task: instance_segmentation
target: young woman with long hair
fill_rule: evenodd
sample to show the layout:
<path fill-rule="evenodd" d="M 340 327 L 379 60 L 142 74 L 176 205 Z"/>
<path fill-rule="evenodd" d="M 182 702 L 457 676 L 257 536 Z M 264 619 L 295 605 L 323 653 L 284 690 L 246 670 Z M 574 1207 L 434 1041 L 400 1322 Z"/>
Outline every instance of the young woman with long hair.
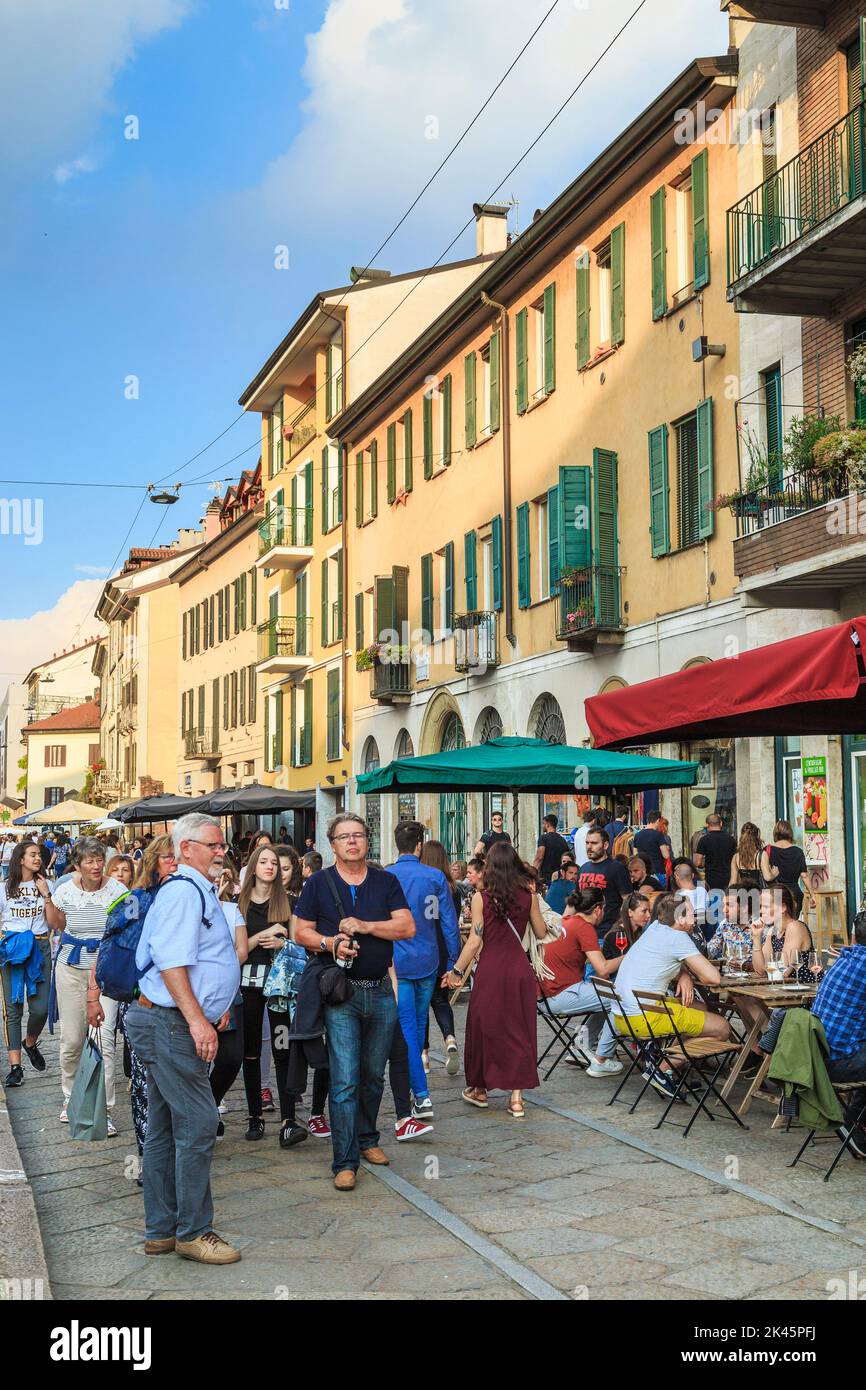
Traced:
<path fill-rule="evenodd" d="M 4 1082 L 7 1087 L 19 1086 L 25 1080 L 21 1064 L 22 1030 L 25 996 L 28 1010 L 28 1025 L 23 1047 L 32 1066 L 39 1072 L 45 1072 L 46 1062 L 38 1047 L 38 1039 L 47 1021 L 51 971 L 50 931 L 45 915 L 45 902 L 50 899 L 50 890 L 42 870 L 42 860 L 37 846 L 25 840 L 13 849 L 7 878 L 0 886 L 0 942 L 13 933 L 29 932 L 33 934 L 33 961 L 38 957 L 42 976 L 37 980 L 32 974 L 29 986 L 24 969 L 7 962 L 0 967 L 0 1000 L 2 1004 L 5 1043 L 8 1049 L 10 1070 Z"/>
<path fill-rule="evenodd" d="M 737 848 L 731 863 L 731 882 L 750 888 L 760 889 L 763 885 L 761 870 L 761 859 L 763 844 L 760 829 L 756 824 L 747 821 L 741 825 Z"/>
<path fill-rule="evenodd" d="M 802 848 L 794 843 L 793 829 L 789 821 L 779 819 L 774 826 L 772 844 L 766 847 L 761 856 L 760 867 L 765 885 L 787 887 L 794 898 L 794 916 L 799 917 L 802 910 L 804 893 L 809 893 L 806 859 Z"/>
<path fill-rule="evenodd" d="M 296 1118 L 296 1105 L 306 1090 L 308 1070 L 302 1048 L 293 1050 L 284 1035 L 278 1035 L 271 1044 L 275 1053 L 280 1047 L 287 1048 L 288 1079 L 285 1118 L 295 1130 L 302 1128 Z M 329 1068 L 318 1067 L 313 1070 L 312 1092 L 309 1118 L 305 1131 L 318 1139 L 331 1139 L 331 1130 L 325 1112 L 329 1086 Z M 279 859 L 283 882 L 290 904 L 290 910 L 294 912 L 304 882 L 302 861 L 293 846 L 281 844 L 275 848 Z M 289 951 L 296 978 L 304 971 L 307 958 L 306 952 L 290 940 L 283 949 Z M 268 1012 L 273 1016 L 274 1010 L 269 1003 Z M 292 995 L 291 1014 L 293 1009 L 295 995 Z"/>
<path fill-rule="evenodd" d="M 606 959 L 612 959 L 625 954 L 642 933 L 650 921 L 652 904 L 649 897 L 638 891 L 633 891 L 623 902 L 618 922 L 605 934 L 602 946 L 602 952 Z M 623 936 L 627 939 L 625 947 L 617 946 L 616 939 Z"/>
<path fill-rule="evenodd" d="M 462 1095 L 467 1104 L 486 1109 L 488 1088 L 509 1090 L 508 1114 L 515 1119 L 526 1119 L 521 1091 L 539 1086 L 536 1062 L 537 1032 L 537 980 L 521 943 L 527 925 L 540 941 L 546 934 L 547 928 L 525 866 L 511 845 L 500 841 L 491 847 L 485 864 L 483 889 L 473 895 L 471 935 L 453 969 L 441 979 L 444 988 L 457 988 L 484 941 L 484 948 L 477 966 L 467 1015 L 464 1066 L 467 1086 Z"/>
<path fill-rule="evenodd" d="M 431 1007 L 444 1040 L 446 1055 L 446 1070 L 449 1075 L 456 1075 L 459 1070 L 459 1055 L 455 1032 L 454 1016 L 447 990 L 442 987 L 441 980 L 447 966 L 447 951 L 443 935 L 437 919 L 436 926 L 439 951 L 439 962 L 437 976 L 440 982 L 434 991 L 431 1002 Z M 461 917 L 462 897 L 452 875 L 452 866 L 448 859 L 444 845 L 438 840 L 424 840 L 420 856 L 421 862 L 441 870 L 445 876 L 452 896 L 458 923 Z M 422 1058 L 425 1070 L 429 1072 L 429 1012 Z"/>

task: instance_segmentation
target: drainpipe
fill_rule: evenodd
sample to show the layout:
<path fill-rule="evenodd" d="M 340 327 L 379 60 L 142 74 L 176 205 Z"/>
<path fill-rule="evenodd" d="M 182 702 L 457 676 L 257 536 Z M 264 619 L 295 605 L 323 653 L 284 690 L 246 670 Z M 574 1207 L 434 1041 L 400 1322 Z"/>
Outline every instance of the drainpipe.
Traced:
<path fill-rule="evenodd" d="M 348 601 L 349 588 L 348 581 L 348 469 L 349 446 L 341 443 L 339 449 L 341 480 L 342 513 L 341 522 L 341 549 L 342 553 L 341 574 L 342 583 L 341 608 L 341 742 L 344 750 L 349 751 L 347 723 L 348 702 L 347 697 L 347 676 L 348 672 L 347 633 Z"/>
<path fill-rule="evenodd" d="M 505 636 L 512 647 L 516 646 L 513 617 L 512 508 L 510 432 L 510 384 L 509 369 L 510 359 L 507 307 L 482 291 L 481 298 L 483 304 L 498 311 L 501 330 L 501 408 L 503 471 L 503 569 Z"/>

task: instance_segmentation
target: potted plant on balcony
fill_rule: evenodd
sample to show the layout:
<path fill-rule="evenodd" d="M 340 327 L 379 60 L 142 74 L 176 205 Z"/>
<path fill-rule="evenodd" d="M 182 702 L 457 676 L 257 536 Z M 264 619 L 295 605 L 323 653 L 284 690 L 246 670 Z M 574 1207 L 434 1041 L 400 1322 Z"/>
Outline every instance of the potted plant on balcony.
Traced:
<path fill-rule="evenodd" d="M 358 672 L 372 670 L 374 666 L 379 659 L 383 648 L 381 643 L 375 642 L 366 647 L 359 650 L 355 653 L 355 665 Z"/>
<path fill-rule="evenodd" d="M 594 606 L 593 601 L 589 596 L 580 600 L 570 612 L 566 613 L 566 625 L 569 630 L 585 629 L 594 618 Z"/>
<path fill-rule="evenodd" d="M 829 433 L 815 443 L 813 450 L 814 470 L 825 486 L 830 497 L 841 497 L 853 490 L 860 490 L 866 482 L 866 431 L 847 429 Z"/>
<path fill-rule="evenodd" d="M 860 343 L 850 354 L 846 363 L 846 369 L 855 386 L 862 391 L 866 388 L 866 343 Z"/>

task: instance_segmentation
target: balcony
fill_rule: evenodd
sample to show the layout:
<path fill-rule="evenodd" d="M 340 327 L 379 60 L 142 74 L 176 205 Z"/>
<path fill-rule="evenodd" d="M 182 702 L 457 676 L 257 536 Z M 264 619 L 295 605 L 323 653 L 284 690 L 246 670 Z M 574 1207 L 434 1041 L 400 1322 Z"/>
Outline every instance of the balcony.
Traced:
<path fill-rule="evenodd" d="M 453 623 L 454 639 L 454 663 L 456 671 L 468 674 L 482 675 L 499 664 L 497 616 L 495 612 L 474 611 L 454 615 Z"/>
<path fill-rule="evenodd" d="M 834 478 L 803 474 L 780 477 L 733 500 L 738 534 L 734 542 L 734 569 L 740 580 L 739 591 L 757 605 L 793 608 L 838 607 L 842 591 L 866 581 L 866 493 L 852 490 L 843 468 Z"/>
<path fill-rule="evenodd" d="M 728 211 L 727 218 L 727 296 L 737 311 L 827 317 L 838 299 L 863 286 L 866 272 L 866 127 L 862 102 Z"/>
<path fill-rule="evenodd" d="M 272 618 L 258 626 L 258 675 L 292 676 L 301 677 L 312 664 L 312 618 L 303 617 L 278 617 Z"/>
<path fill-rule="evenodd" d="M 380 703 L 393 704 L 402 704 L 409 703 L 411 699 L 411 662 L 408 652 L 400 651 L 393 660 L 386 652 L 375 660 L 372 672 L 371 697 Z"/>
<path fill-rule="evenodd" d="M 205 727 L 204 729 L 195 729 L 187 730 L 184 736 L 184 743 L 185 757 L 189 759 L 196 758 L 210 759 L 220 757 L 218 728 Z"/>
<path fill-rule="evenodd" d="M 563 573 L 560 579 L 557 639 L 568 643 L 569 651 L 592 651 L 598 646 L 619 646 L 624 641 L 621 602 L 621 579 L 625 567 L 592 565 Z"/>
<path fill-rule="evenodd" d="M 314 556 L 312 529 L 312 508 L 282 506 L 269 509 L 258 528 L 259 540 L 259 553 L 256 563 L 258 567 L 266 567 L 270 570 L 298 571 L 310 562 Z"/>
<path fill-rule="evenodd" d="M 312 443 L 317 434 L 315 415 L 315 396 L 310 401 L 295 418 L 292 425 L 284 427 L 285 443 L 285 456 L 284 467 L 291 462 Z"/>
<path fill-rule="evenodd" d="M 122 734 L 126 734 L 131 732 L 137 727 L 138 721 L 138 716 L 137 705 L 125 705 L 119 710 L 117 718 L 117 725 L 118 731 Z"/>
<path fill-rule="evenodd" d="M 827 14 L 834 0 L 741 0 L 722 0 L 721 9 L 733 18 L 742 18 L 765 24 L 821 28 L 825 26 Z"/>

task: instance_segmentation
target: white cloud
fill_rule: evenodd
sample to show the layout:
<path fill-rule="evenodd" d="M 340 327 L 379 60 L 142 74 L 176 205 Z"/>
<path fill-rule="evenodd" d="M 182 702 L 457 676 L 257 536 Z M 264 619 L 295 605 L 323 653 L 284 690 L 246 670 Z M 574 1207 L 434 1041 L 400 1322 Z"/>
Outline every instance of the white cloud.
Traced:
<path fill-rule="evenodd" d="M 96 577 L 107 577 L 110 572 L 109 567 L 83 564 L 76 564 L 74 567 L 74 572 Z"/>
<path fill-rule="evenodd" d="M 86 154 L 56 166 L 53 174 L 54 180 L 59 184 L 63 185 L 81 174 L 95 172 L 98 166 L 94 158 Z"/>
<path fill-rule="evenodd" d="M 111 88 L 120 69 L 132 59 L 138 46 L 182 22 L 195 0 L 112 0 L 108 3 L 96 3 L 92 0 L 0 0 L 0 27 L 4 36 L 0 51 L 0 166 L 8 174 L 23 175 L 52 169 L 87 142 L 97 121 L 109 107 Z"/>
<path fill-rule="evenodd" d="M 94 609 L 103 584 L 101 579 L 78 580 L 61 594 L 51 609 L 39 611 L 21 619 L 0 619 L 0 652 L 3 658 L 0 673 L 0 699 L 11 680 L 21 680 L 34 665 L 66 647 L 80 645 L 103 631 L 103 626 L 94 616 Z"/>

